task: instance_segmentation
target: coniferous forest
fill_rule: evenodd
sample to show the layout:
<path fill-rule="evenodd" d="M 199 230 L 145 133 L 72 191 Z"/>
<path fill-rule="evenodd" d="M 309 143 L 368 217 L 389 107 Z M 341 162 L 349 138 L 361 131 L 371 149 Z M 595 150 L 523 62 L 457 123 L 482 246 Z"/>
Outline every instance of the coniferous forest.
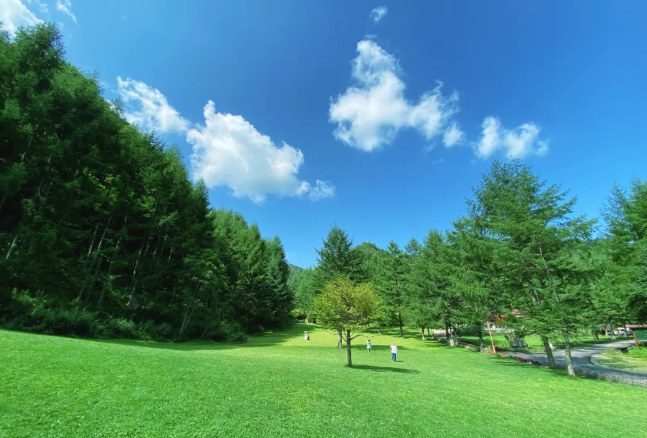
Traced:
<path fill-rule="evenodd" d="M 165 144 L 153 133 L 144 133 L 125 121 L 118 101 L 111 103 L 104 99 L 97 75 L 86 75 L 67 62 L 60 33 L 53 24 L 21 29 L 11 41 L 5 32 L 0 35 L 0 279 L 0 321 L 3 327 L 64 335 L 179 340 L 190 339 L 243 340 L 246 333 L 289 325 L 292 299 L 287 286 L 288 268 L 280 239 L 264 239 L 255 224 L 249 225 L 242 216 L 230 211 L 209 209 L 205 183 L 192 182 L 177 147 Z"/>
<path fill-rule="evenodd" d="M 175 340 L 204 339 L 240 341 L 249 333 L 289 326 L 295 319 L 315 321 L 314 301 L 328 283 L 342 276 L 355 283 L 370 283 L 381 301 L 380 314 L 373 320 L 375 327 L 417 327 L 423 338 L 430 328 L 444 328 L 449 344 L 456 344 L 462 333 L 479 335 L 483 349 L 484 322 L 495 319 L 512 330 L 518 339 L 530 333 L 542 337 L 548 356 L 551 339 L 562 338 L 567 345 L 582 332 L 589 333 L 647 320 L 646 272 L 647 184 L 637 180 L 631 188 L 614 187 L 601 211 L 603 221 L 574 216 L 576 200 L 558 185 L 549 185 L 518 161 L 495 161 L 467 203 L 466 213 L 446 231 L 431 230 L 422 243 L 412 239 L 404 248 L 392 241 L 385 250 L 367 242 L 356 246 L 343 230 L 334 226 L 318 251 L 318 266 L 306 269 L 288 265 L 280 238 L 264 239 L 255 223 L 250 226 L 239 213 L 210 208 L 205 183 L 192 181 L 177 147 L 165 144 L 153 133 L 143 132 L 126 121 L 119 101 L 104 100 L 98 76 L 84 74 L 66 61 L 61 36 L 53 24 L 22 29 L 11 41 L 5 33 L 0 39 L 0 321 L 2 327 L 63 335 Z"/>
<path fill-rule="evenodd" d="M 618 327 L 647 320 L 647 183 L 638 180 L 627 190 L 617 186 L 613 187 L 601 212 L 602 222 L 575 214 L 576 199 L 557 185 L 550 185 L 533 173 L 531 168 L 517 161 L 506 162 L 494 161 L 490 170 L 474 190 L 472 199 L 468 200 L 465 216 L 456 219 L 448 231 L 430 230 L 422 243 L 412 239 L 403 249 L 392 240 L 384 250 L 366 242 L 355 246 L 347 233 L 337 226 L 333 227 L 319 249 L 317 266 L 306 270 L 291 269 L 290 285 L 295 295 L 293 314 L 300 319 L 317 320 L 315 299 L 332 279 L 342 276 L 359 283 L 371 283 L 381 303 L 381 312 L 373 321 L 377 327 L 398 327 L 402 337 L 404 327 L 416 327 L 424 340 L 430 329 L 442 329 L 449 344 L 458 346 L 462 336 L 478 336 L 481 352 L 487 341 L 486 320 L 504 327 L 511 346 L 522 342 L 526 335 L 540 336 L 551 367 L 555 365 L 551 341 L 564 342 L 569 375 L 575 376 L 570 354 L 571 344 L 576 344 L 581 336 L 597 336 L 604 331 L 614 337 Z"/>

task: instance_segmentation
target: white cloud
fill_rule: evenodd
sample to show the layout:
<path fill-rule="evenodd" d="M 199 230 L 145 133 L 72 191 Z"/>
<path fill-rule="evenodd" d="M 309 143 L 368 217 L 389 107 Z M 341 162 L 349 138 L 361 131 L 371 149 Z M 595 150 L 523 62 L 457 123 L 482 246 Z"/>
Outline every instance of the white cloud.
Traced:
<path fill-rule="evenodd" d="M 124 104 L 125 116 L 130 123 L 136 124 L 146 130 L 156 130 L 163 133 L 170 132 L 185 132 L 188 128 L 189 122 L 180 115 L 168 102 L 166 98 L 159 90 L 149 86 L 145 83 L 128 78 L 124 81 L 121 77 L 117 77 L 118 92 Z M 135 109 L 134 106 L 135 106 L 141 109 Z"/>
<path fill-rule="evenodd" d="M 10 36 L 14 36 L 20 26 L 26 26 L 35 25 L 43 21 L 38 18 L 19 0 L 0 0 L 0 20 L 4 29 L 8 32 Z"/>
<path fill-rule="evenodd" d="M 194 146 L 191 159 L 194 175 L 204 180 L 209 187 L 224 186 L 231 188 L 235 197 L 248 197 L 257 203 L 262 203 L 268 194 L 283 196 L 298 196 L 309 192 L 311 188 L 310 184 L 297 178 L 298 171 L 304 160 L 302 152 L 284 143 L 281 147 L 277 147 L 268 136 L 262 134 L 241 116 L 215 112 L 215 104 L 210 100 L 204 108 L 205 124 L 197 128 L 188 130 L 187 141 Z"/>
<path fill-rule="evenodd" d="M 35 2 L 39 9 L 41 13 L 48 13 L 48 5 L 45 3 L 40 2 L 39 0 L 35 0 Z M 31 4 L 31 0 L 26 1 L 30 4 Z"/>
<path fill-rule="evenodd" d="M 383 5 L 373 9 L 370 13 L 370 16 L 374 23 L 376 23 L 380 21 L 388 12 L 388 8 L 384 5 Z"/>
<path fill-rule="evenodd" d="M 309 194 L 309 198 L 313 201 L 317 201 L 325 198 L 334 197 L 336 193 L 336 188 L 331 182 L 327 181 L 316 180 L 316 187 L 312 188 Z"/>
<path fill-rule="evenodd" d="M 445 147 L 449 148 L 462 142 L 464 138 L 464 133 L 461 131 L 456 122 L 452 122 L 449 127 L 445 131 L 443 137 L 443 142 Z"/>
<path fill-rule="evenodd" d="M 69 16 L 75 23 L 77 23 L 77 19 L 73 12 L 72 11 L 72 5 L 70 0 L 57 0 L 56 5 L 56 9 L 64 14 Z"/>
<path fill-rule="evenodd" d="M 187 142 L 193 146 L 191 161 L 193 177 L 203 179 L 209 187 L 228 186 L 236 198 L 249 197 L 254 203 L 262 203 L 268 195 L 285 196 L 298 196 L 307 195 L 313 201 L 335 196 L 335 187 L 330 182 L 317 180 L 313 188 L 309 182 L 298 179 L 299 168 L 304 164 L 304 156 L 300 150 L 285 143 L 278 147 L 268 136 L 261 133 L 240 115 L 216 112 L 214 102 L 209 101 L 203 109 L 204 124 L 192 124 L 181 116 L 179 112 L 169 104 L 166 98 L 159 90 L 139 81 L 117 77 L 118 92 L 124 104 L 124 112 L 127 120 L 146 129 L 153 129 L 162 133 L 172 132 L 185 134 Z"/>
<path fill-rule="evenodd" d="M 432 163 L 434 165 L 436 165 L 444 163 L 444 159 L 442 158 L 441 158 L 437 160 L 433 160 Z"/>
<path fill-rule="evenodd" d="M 422 95 L 417 103 L 412 103 L 404 98 L 405 83 L 398 77 L 401 72 L 397 59 L 373 41 L 364 39 L 357 44 L 358 56 L 353 60 L 352 77 L 357 83 L 331 102 L 329 113 L 330 122 L 338 124 L 334 134 L 336 138 L 349 145 L 365 151 L 372 151 L 393 141 L 401 129 L 415 128 L 428 140 L 444 133 L 451 121 L 451 117 L 458 111 L 458 94 L 454 93 L 448 97 L 441 93 L 442 83 L 438 84 L 433 90 Z M 462 137 L 462 132 L 454 122 L 451 126 L 452 132 L 448 140 Z"/>
<path fill-rule="evenodd" d="M 540 128 L 532 122 L 525 123 L 514 129 L 506 129 L 496 117 L 486 117 L 482 124 L 482 132 L 480 140 L 474 146 L 476 155 L 480 158 L 485 159 L 491 156 L 498 151 L 503 151 L 504 155 L 513 158 L 523 158 L 530 155 L 544 156 L 548 151 L 548 141 L 538 139 Z"/>

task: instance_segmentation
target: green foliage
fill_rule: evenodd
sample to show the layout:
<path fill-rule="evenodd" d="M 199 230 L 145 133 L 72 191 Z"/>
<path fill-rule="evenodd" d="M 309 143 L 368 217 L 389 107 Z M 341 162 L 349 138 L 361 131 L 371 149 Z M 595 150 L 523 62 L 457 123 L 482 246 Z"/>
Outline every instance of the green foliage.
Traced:
<path fill-rule="evenodd" d="M 126 122 L 118 109 L 103 99 L 97 75 L 85 76 L 65 61 L 60 32 L 52 25 L 41 25 L 19 31 L 13 40 L 0 40 L 0 215 L 0 321 L 8 327 L 79 336 L 183 340 L 205 338 L 241 340 L 246 333 L 290 325 L 293 296 L 288 286 L 288 267 L 280 239 L 264 239 L 255 224 L 249 226 L 239 214 L 209 209 L 207 188 L 203 182 L 192 183 L 178 147 L 166 145 L 152 133 L 142 133 Z"/>
<path fill-rule="evenodd" d="M 363 283 L 357 284 L 346 277 L 340 277 L 326 284 L 321 294 L 314 299 L 314 307 L 319 323 L 325 327 L 342 334 L 343 339 L 347 345 L 347 365 L 352 367 L 351 352 L 351 341 L 368 329 L 370 323 L 380 314 L 380 303 L 370 284 Z"/>
<path fill-rule="evenodd" d="M 628 321 L 641 322 L 647 321 L 647 181 L 635 180 L 629 193 L 617 186 L 613 187 L 603 213 L 607 227 L 607 238 L 603 249 L 606 256 L 604 281 L 600 284 L 599 301 L 610 321 L 620 326 Z"/>
<path fill-rule="evenodd" d="M 333 330 L 349 330 L 353 332 L 363 332 L 377 314 L 380 303 L 369 284 L 355 284 L 347 278 L 341 277 L 325 285 L 323 292 L 315 300 L 314 305 L 320 324 Z"/>

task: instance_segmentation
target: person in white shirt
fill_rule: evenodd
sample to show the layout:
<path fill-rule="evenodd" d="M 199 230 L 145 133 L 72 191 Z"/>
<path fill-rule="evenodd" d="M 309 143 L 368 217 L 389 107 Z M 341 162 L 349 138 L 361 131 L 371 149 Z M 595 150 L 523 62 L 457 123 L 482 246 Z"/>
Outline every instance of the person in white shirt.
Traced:
<path fill-rule="evenodd" d="M 394 362 L 398 361 L 396 360 L 397 356 L 397 347 L 393 342 L 391 345 L 392 361 Z"/>
<path fill-rule="evenodd" d="M 370 340 L 371 339 L 367 340 L 367 350 L 370 355 L 371 352 L 371 345 Z"/>

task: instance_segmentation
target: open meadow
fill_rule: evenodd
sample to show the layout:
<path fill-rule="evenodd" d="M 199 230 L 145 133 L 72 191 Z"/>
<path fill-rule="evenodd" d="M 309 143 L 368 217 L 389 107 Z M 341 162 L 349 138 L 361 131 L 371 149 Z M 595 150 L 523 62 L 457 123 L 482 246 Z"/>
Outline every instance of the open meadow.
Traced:
<path fill-rule="evenodd" d="M 206 342 L 171 344 L 131 341 L 103 341 L 65 338 L 0 330 L 0 437 L 108 437 L 131 436 L 158 437 L 188 436 L 197 437 L 487 437 L 509 436 L 530 437 L 644 437 L 644 412 L 638 408 L 647 402 L 647 389 L 597 380 L 568 379 L 565 373 L 457 348 L 449 348 L 433 340 L 421 341 L 411 333 L 402 339 L 392 334 L 369 334 L 374 348 L 370 357 L 365 349 L 366 337 L 357 338 L 353 351 L 354 368 L 345 367 L 346 351 L 335 348 L 337 336 L 315 325 L 296 324 L 292 330 L 251 337 L 248 343 L 235 345 Z M 388 345 L 394 341 L 399 347 L 398 362 L 392 364 Z M 309 344 L 302 337 L 305 329 L 312 335 Z"/>

